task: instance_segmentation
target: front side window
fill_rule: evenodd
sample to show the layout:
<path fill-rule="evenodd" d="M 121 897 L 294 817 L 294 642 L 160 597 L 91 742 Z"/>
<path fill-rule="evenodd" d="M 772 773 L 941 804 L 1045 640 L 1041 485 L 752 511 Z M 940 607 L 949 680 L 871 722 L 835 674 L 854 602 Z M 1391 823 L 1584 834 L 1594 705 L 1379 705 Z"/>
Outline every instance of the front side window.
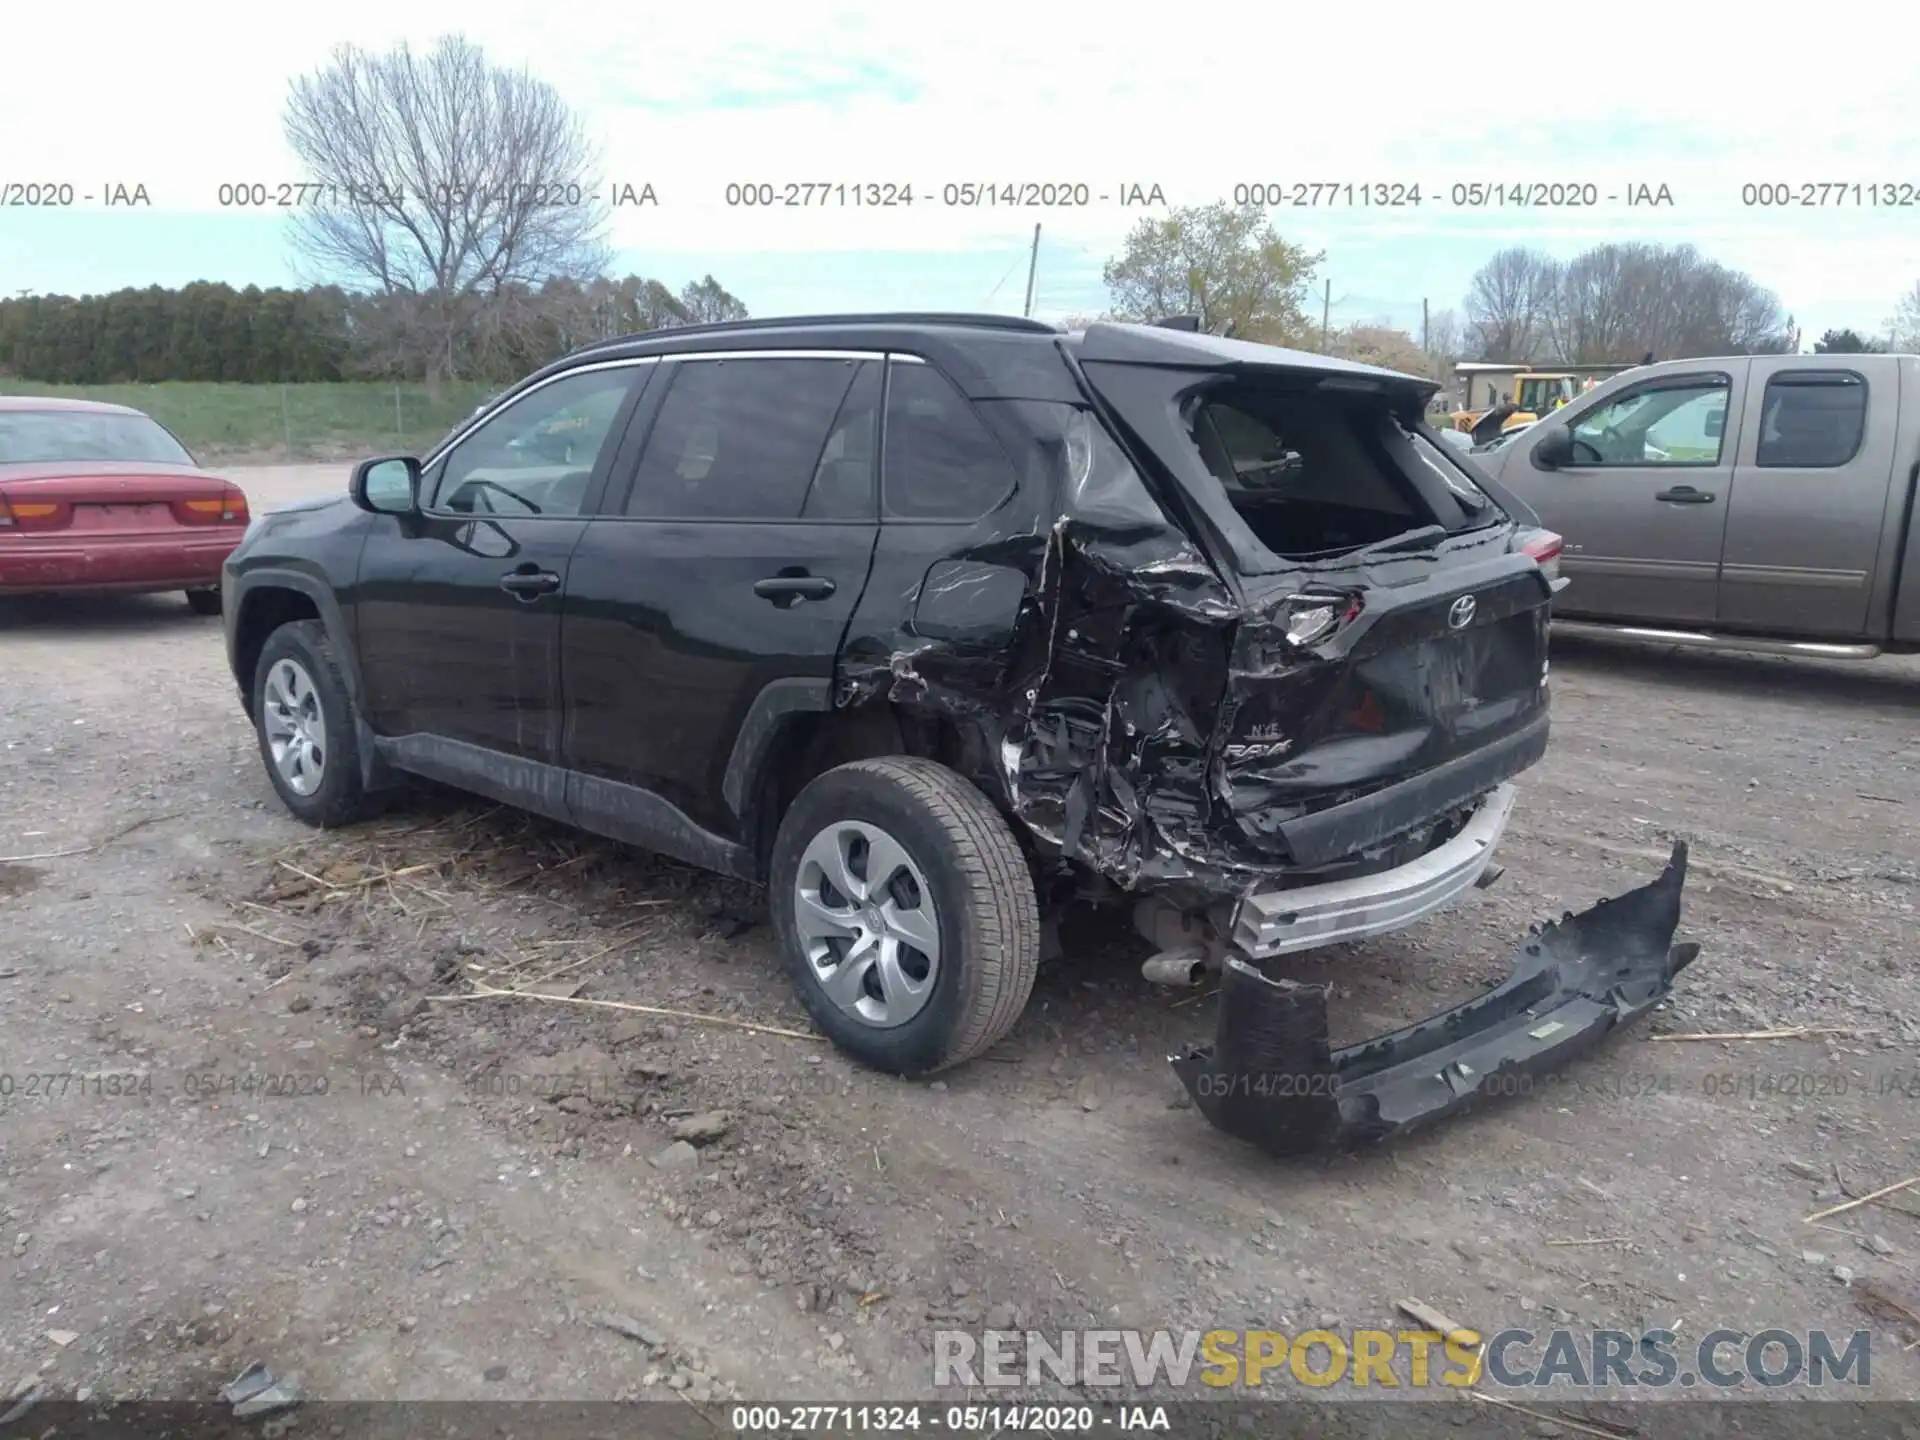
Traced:
<path fill-rule="evenodd" d="M 1764 395 L 1755 465 L 1762 468 L 1836 468 L 1847 464 L 1858 454 L 1864 435 L 1869 390 L 1863 376 L 1851 371 L 1790 371 L 1770 377 Z"/>
<path fill-rule="evenodd" d="M 76 410 L 0 410 L 0 463 L 127 462 L 192 466 L 192 457 L 164 427 L 143 414 Z"/>
<path fill-rule="evenodd" d="M 848 469 L 860 461 L 858 432 L 842 436 L 831 463 L 824 460 L 838 417 L 863 362 L 855 359 L 798 358 L 700 359 L 673 362 L 671 383 L 646 443 L 624 513 L 633 518 L 793 520 L 800 517 L 813 491 L 821 495 L 817 509 L 847 504 Z M 833 466 L 821 491 L 815 482 L 824 462 Z"/>
<path fill-rule="evenodd" d="M 1707 376 L 1634 392 L 1610 400 L 1578 419 L 1570 428 L 1574 464 L 1584 467 L 1629 467 L 1716 464 L 1724 448 L 1730 384 L 1725 376 Z"/>
<path fill-rule="evenodd" d="M 508 405 L 458 444 L 436 467 L 440 471 L 434 491 L 437 510 L 504 517 L 580 515 L 584 508 L 587 490 L 603 448 L 608 444 L 624 402 L 643 367 L 625 366 L 575 373 L 547 383 Z"/>

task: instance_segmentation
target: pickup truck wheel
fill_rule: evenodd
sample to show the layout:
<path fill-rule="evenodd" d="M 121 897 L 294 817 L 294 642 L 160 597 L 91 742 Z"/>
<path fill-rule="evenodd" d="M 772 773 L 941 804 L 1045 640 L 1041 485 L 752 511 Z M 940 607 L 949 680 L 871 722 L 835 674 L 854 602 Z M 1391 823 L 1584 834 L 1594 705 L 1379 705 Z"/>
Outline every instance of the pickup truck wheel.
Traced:
<path fill-rule="evenodd" d="M 1031 872 L 1007 823 L 978 789 L 944 765 L 914 757 L 888 757 L 847 763 L 818 776 L 797 796 L 783 819 L 774 843 L 769 886 L 775 929 L 801 999 L 817 1026 L 842 1050 L 871 1067 L 901 1075 L 924 1075 L 960 1064 L 984 1052 L 1012 1028 L 1031 994 L 1038 963 L 1040 928 Z"/>
<path fill-rule="evenodd" d="M 254 711 L 259 747 L 270 779 L 285 806 L 299 819 L 318 828 L 333 828 L 369 818 L 380 806 L 362 787 L 353 707 L 323 624 L 315 619 L 285 623 L 267 637 L 254 676 Z"/>
<path fill-rule="evenodd" d="M 214 588 L 191 589 L 184 592 L 187 603 L 193 614 L 201 616 L 219 616 L 222 612 L 222 598 L 221 589 Z"/>

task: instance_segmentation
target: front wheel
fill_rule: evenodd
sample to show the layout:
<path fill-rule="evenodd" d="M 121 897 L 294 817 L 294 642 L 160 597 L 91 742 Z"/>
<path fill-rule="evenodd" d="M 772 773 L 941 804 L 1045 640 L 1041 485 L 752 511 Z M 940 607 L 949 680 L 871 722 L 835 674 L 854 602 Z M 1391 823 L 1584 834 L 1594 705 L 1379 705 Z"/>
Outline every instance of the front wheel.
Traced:
<path fill-rule="evenodd" d="M 282 625 L 269 636 L 261 651 L 254 678 L 254 714 L 259 748 L 271 782 L 288 810 L 309 825 L 326 828 L 354 823 L 376 813 L 380 803 L 362 786 L 353 706 L 324 625 L 318 620 L 299 620 Z"/>
<path fill-rule="evenodd" d="M 801 1000 L 816 1024 L 839 1048 L 866 1065 L 897 1075 L 924 1075 L 960 1064 L 987 1050 L 1012 1028 L 1029 999 L 1038 965 L 1040 930 L 1032 874 L 1007 822 L 980 791 L 955 772 L 927 759 L 894 756 L 845 764 L 820 775 L 801 791 L 783 818 L 773 847 L 769 891 L 777 935 Z"/>

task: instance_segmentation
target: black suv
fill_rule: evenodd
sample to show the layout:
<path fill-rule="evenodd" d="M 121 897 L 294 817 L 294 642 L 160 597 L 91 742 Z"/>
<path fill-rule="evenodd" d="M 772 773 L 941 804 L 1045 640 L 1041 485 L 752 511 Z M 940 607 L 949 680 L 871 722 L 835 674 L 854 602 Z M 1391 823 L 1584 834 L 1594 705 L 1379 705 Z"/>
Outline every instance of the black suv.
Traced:
<path fill-rule="evenodd" d="M 832 1040 L 869 1065 L 919 1075 L 977 1056 L 1013 1026 L 1042 955 L 1042 916 L 1067 900 L 1131 895 L 1157 980 L 1186 982 L 1221 966 L 1242 986 L 1273 956 L 1407 925 L 1484 879 L 1515 793 L 1507 782 L 1546 748 L 1548 584 L 1522 542 L 1533 517 L 1437 440 L 1422 418 L 1432 384 L 1370 367 L 1165 327 L 1098 325 L 1071 334 L 1031 321 L 960 315 L 869 315 L 743 322 L 632 336 L 570 354 L 501 395 L 426 458 L 371 459 L 355 469 L 348 494 L 263 516 L 226 565 L 229 658 L 273 784 L 292 813 L 320 827 L 354 822 L 411 773 L 768 886 L 779 943 L 809 1012 Z"/>

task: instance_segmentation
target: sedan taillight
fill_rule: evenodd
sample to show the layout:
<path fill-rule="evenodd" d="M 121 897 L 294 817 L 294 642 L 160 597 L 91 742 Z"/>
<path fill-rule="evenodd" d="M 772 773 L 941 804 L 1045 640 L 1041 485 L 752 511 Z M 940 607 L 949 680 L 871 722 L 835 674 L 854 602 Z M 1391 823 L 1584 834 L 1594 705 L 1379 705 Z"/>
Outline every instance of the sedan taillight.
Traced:
<path fill-rule="evenodd" d="M 62 506 L 59 502 L 10 500 L 0 494 L 0 534 L 24 532 L 57 528 L 61 522 Z"/>
<path fill-rule="evenodd" d="M 176 514 L 183 524 L 247 524 L 250 518 L 245 495 L 237 488 L 229 487 L 220 498 L 193 499 L 175 502 Z"/>

